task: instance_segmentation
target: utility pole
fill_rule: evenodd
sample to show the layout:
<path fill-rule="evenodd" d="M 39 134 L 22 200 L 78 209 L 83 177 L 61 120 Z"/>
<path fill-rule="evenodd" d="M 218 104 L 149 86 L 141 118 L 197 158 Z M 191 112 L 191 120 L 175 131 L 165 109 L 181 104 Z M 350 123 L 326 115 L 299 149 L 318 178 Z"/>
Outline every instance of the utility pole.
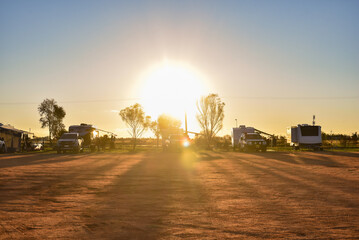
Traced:
<path fill-rule="evenodd" d="M 185 111 L 185 133 L 187 137 L 188 135 L 187 122 L 187 114 Z"/>
<path fill-rule="evenodd" d="M 238 124 L 237 126 L 237 119 L 235 119 L 236 123 L 235 127 L 237 128 Z"/>

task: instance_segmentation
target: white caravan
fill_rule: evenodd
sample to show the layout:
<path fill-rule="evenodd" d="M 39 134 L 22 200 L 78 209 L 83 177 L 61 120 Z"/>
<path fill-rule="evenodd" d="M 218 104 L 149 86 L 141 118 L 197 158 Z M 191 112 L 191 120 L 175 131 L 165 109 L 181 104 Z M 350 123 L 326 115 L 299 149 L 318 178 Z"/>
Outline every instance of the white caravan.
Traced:
<path fill-rule="evenodd" d="M 322 147 L 321 126 L 315 125 L 302 124 L 298 124 L 297 126 L 288 127 L 287 130 L 287 141 L 295 150 L 299 150 L 301 148 L 311 148 L 315 150 L 323 150 Z"/>

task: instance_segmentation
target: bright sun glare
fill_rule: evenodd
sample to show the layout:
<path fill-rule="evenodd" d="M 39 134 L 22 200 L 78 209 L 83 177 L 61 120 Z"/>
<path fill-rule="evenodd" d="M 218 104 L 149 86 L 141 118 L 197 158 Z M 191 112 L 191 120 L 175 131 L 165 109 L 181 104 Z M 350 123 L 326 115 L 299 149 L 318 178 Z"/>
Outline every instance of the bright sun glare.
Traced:
<path fill-rule="evenodd" d="M 143 99 L 143 104 L 145 112 L 154 118 L 163 113 L 169 114 L 180 119 L 183 123 L 184 117 L 186 111 L 190 118 L 194 118 L 196 111 L 196 102 L 199 97 L 205 94 L 207 86 L 204 83 L 203 77 L 200 73 L 190 66 L 182 63 L 168 61 L 164 61 L 163 63 L 156 65 L 148 70 L 141 78 L 142 86 L 141 98 Z"/>

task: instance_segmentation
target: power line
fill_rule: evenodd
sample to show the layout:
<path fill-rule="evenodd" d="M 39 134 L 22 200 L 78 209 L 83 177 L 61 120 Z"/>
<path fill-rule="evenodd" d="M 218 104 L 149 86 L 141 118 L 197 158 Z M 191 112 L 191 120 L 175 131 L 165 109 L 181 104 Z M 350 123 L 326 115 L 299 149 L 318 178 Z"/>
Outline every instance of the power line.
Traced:
<path fill-rule="evenodd" d="M 271 96 L 255 96 L 237 97 L 225 96 L 221 98 L 230 99 L 256 99 L 263 100 L 261 99 L 270 100 L 346 100 L 359 99 L 359 96 L 355 96 L 341 97 L 342 96 L 335 97 L 331 96 L 325 97 L 289 97 Z"/>
<path fill-rule="evenodd" d="M 220 98 L 227 99 L 250 100 L 305 100 L 352 100 L 359 99 L 359 96 L 350 96 L 346 97 L 340 96 L 335 97 L 331 96 L 323 97 L 291 97 L 269 96 L 246 96 L 242 97 L 228 96 L 223 96 Z M 116 102 L 133 101 L 144 100 L 141 98 L 122 98 L 118 99 L 108 99 L 86 100 L 72 100 L 58 101 L 58 103 L 65 104 L 71 104 L 88 103 L 111 102 Z M 40 104 L 40 102 L 0 102 L 0 105 L 35 105 Z"/>
<path fill-rule="evenodd" d="M 106 102 L 115 102 L 130 101 L 139 100 L 142 98 L 125 98 L 123 99 L 106 99 L 88 100 L 84 100 L 64 101 L 57 101 L 58 103 L 65 104 L 71 103 L 72 104 L 83 103 L 87 103 Z M 0 102 L 0 105 L 29 105 L 40 104 L 40 102 Z"/>

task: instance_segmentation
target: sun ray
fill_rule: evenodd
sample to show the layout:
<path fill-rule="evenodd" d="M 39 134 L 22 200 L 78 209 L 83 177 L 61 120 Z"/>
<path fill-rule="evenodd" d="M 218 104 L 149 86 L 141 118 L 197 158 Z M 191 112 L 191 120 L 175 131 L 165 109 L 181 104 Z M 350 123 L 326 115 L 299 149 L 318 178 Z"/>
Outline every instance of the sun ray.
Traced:
<path fill-rule="evenodd" d="M 189 125 L 193 126 L 193 120 L 195 119 L 196 109 L 196 102 L 199 97 L 205 94 L 207 89 L 203 76 L 194 68 L 187 64 L 165 60 L 161 63 L 153 66 L 141 76 L 141 97 L 146 113 L 156 118 L 163 113 L 169 114 L 183 121 L 184 113 L 187 112 L 189 120 Z"/>

